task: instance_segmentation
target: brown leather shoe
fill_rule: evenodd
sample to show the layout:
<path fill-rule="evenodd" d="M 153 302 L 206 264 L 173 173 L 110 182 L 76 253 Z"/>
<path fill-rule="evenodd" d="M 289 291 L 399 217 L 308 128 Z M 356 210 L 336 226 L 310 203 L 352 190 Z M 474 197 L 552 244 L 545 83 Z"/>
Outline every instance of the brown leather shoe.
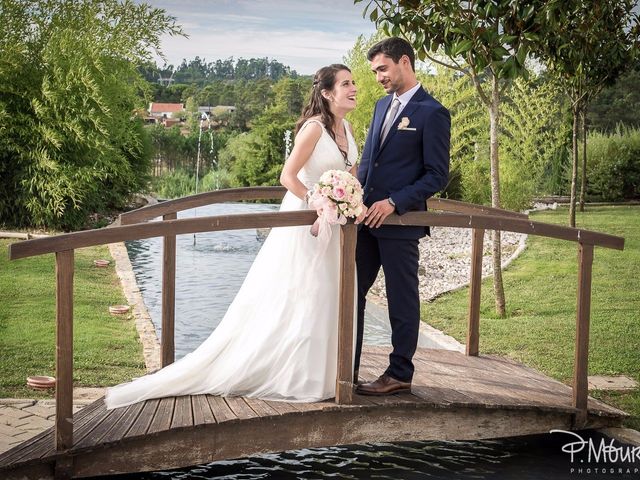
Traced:
<path fill-rule="evenodd" d="M 386 374 L 382 374 L 376 381 L 359 385 L 356 388 L 356 393 L 362 395 L 380 396 L 403 392 L 409 392 L 411 389 L 411 382 L 402 382 L 393 378 Z"/>

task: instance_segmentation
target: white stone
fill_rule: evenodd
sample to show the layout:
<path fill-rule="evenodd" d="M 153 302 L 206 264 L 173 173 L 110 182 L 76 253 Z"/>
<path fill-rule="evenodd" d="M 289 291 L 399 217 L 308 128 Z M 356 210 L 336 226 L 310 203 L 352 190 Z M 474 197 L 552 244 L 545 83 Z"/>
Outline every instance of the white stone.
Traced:
<path fill-rule="evenodd" d="M 445 293 L 465 287 L 469 282 L 471 262 L 471 248 L 472 244 L 471 229 L 442 227 L 431 227 L 431 236 L 421 239 L 419 245 L 420 256 L 419 271 L 419 290 L 421 302 L 428 302 Z M 501 238 L 502 254 L 502 265 L 503 269 L 524 250 L 525 246 L 526 235 L 512 232 L 502 232 Z M 482 277 L 485 278 L 493 274 L 491 251 L 491 232 L 486 230 L 483 245 Z M 372 296 L 386 305 L 386 294 L 382 269 L 371 290 Z"/>
<path fill-rule="evenodd" d="M 624 375 L 614 376 L 594 375 L 588 377 L 588 388 L 591 390 L 602 390 L 623 391 L 636 389 L 638 387 L 638 383 L 634 380 Z"/>

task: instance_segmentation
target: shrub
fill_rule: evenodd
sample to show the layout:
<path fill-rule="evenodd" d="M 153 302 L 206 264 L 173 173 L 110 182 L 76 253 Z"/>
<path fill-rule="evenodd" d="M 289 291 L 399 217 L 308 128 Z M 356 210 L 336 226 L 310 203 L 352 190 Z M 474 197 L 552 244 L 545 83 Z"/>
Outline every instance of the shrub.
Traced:
<path fill-rule="evenodd" d="M 608 134 L 594 132 L 589 135 L 587 145 L 587 193 L 594 196 L 603 201 L 617 201 L 625 199 L 635 199 L 640 197 L 640 129 L 619 126 L 614 133 Z"/>
<path fill-rule="evenodd" d="M 41 226 L 49 228 L 75 229 L 84 225 L 90 213 L 107 211 L 124 205 L 129 195 L 145 189 L 150 169 L 150 145 L 140 122 L 132 114 L 141 103 L 139 95 L 148 86 L 136 70 L 136 65 L 151 58 L 148 48 L 158 48 L 162 33 L 180 33 L 173 18 L 145 4 L 123 3 L 117 0 L 84 0 L 80 2 L 35 0 L 28 2 L 2 2 L 0 9 L 0 175 L 0 222 L 10 226 Z"/>
<path fill-rule="evenodd" d="M 503 134 L 500 138 L 500 164 L 501 202 L 503 207 L 512 210 L 521 210 L 530 206 L 535 196 L 545 193 L 544 187 L 563 182 L 556 175 L 563 176 L 562 161 L 570 131 L 566 113 L 566 105 L 561 100 L 562 96 L 556 85 L 533 76 L 531 80 L 518 79 L 514 81 L 507 98 L 501 106 L 501 127 Z M 548 177 L 549 172 L 554 176 Z"/>
<path fill-rule="evenodd" d="M 195 194 L 195 175 L 190 174 L 184 170 L 175 170 L 154 178 L 152 182 L 152 190 L 159 198 L 168 199 L 178 198 Z M 225 170 L 210 170 L 204 177 L 200 178 L 198 185 L 198 192 L 202 192 L 216 190 L 216 186 L 220 189 L 228 188 L 233 185 L 231 175 Z"/>
<path fill-rule="evenodd" d="M 490 161 L 487 150 L 486 155 L 478 156 L 478 158 L 465 164 L 463 169 L 461 169 L 461 181 L 463 197 L 464 201 L 477 204 L 491 204 Z"/>

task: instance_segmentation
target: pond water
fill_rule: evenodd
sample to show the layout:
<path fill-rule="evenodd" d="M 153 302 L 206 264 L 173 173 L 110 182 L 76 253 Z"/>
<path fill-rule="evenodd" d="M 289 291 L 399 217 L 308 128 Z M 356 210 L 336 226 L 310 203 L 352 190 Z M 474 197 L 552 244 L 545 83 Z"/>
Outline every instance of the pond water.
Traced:
<path fill-rule="evenodd" d="M 176 241 L 176 280 L 175 339 L 176 359 L 181 358 L 203 342 L 219 323 L 242 283 L 262 243 L 256 229 L 200 233 L 193 235 L 179 235 Z M 161 335 L 162 304 L 161 300 L 162 284 L 162 258 L 163 238 L 155 238 L 126 242 L 127 248 L 137 282 L 157 332 Z M 277 211 L 279 205 L 261 204 L 217 204 L 178 213 L 178 218 L 191 218 L 195 215 L 202 216 Z M 376 310 L 377 315 L 367 315 L 365 334 L 366 343 L 380 345 L 390 343 L 390 332 L 388 324 Z"/>
<path fill-rule="evenodd" d="M 457 479 L 562 479 L 571 478 L 600 479 L 640 478 L 640 455 L 635 463 L 624 464 L 600 457 L 595 463 L 577 454 L 572 463 L 570 454 L 562 451 L 565 444 L 577 441 L 567 433 L 541 435 L 495 440 L 459 442 L 433 441 L 373 444 L 306 449 L 213 463 L 179 470 L 110 477 L 131 480 L 154 479 L 320 479 L 329 478 L 352 479 L 419 479 L 434 478 Z M 194 235 L 177 236 L 176 289 L 176 357 L 180 358 L 200 344 L 218 324 L 239 287 L 262 243 L 254 229 L 250 230 L 205 233 Z M 161 280 L 162 238 L 127 242 L 129 254 L 142 295 L 157 330 L 161 333 Z M 277 205 L 253 204 L 220 204 L 179 213 L 179 218 L 234 213 L 248 213 L 277 210 Z M 367 316 L 365 343 L 389 344 L 389 328 L 380 312 Z M 610 446 L 612 441 L 596 432 L 582 432 L 585 443 L 589 438 L 596 446 L 603 442 Z"/>
<path fill-rule="evenodd" d="M 227 461 L 221 461 L 186 469 L 107 477 L 116 480 L 213 479 L 240 480 L 348 479 L 357 480 L 379 479 L 384 480 L 451 479 L 531 480 L 592 479 L 604 480 L 640 478 L 640 457 L 633 462 L 614 461 L 614 450 L 623 455 L 633 455 L 633 448 L 610 440 L 595 431 L 581 432 L 583 450 L 574 454 L 573 462 L 566 444 L 582 442 L 572 435 L 561 433 L 482 441 L 433 441 L 371 444 L 297 450 Z M 601 445 L 614 447 L 609 455 L 604 455 Z M 589 458 L 590 444 L 595 452 L 601 452 L 598 458 L 593 452 Z"/>

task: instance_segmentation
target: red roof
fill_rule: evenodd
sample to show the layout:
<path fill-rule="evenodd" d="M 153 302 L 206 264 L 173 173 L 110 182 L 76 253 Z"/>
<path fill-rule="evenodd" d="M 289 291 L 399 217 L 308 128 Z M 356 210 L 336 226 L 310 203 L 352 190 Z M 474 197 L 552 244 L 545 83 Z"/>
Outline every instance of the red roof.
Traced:
<path fill-rule="evenodd" d="M 180 103 L 151 103 L 150 108 L 150 113 L 171 112 L 178 112 L 184 110 L 184 104 Z"/>

